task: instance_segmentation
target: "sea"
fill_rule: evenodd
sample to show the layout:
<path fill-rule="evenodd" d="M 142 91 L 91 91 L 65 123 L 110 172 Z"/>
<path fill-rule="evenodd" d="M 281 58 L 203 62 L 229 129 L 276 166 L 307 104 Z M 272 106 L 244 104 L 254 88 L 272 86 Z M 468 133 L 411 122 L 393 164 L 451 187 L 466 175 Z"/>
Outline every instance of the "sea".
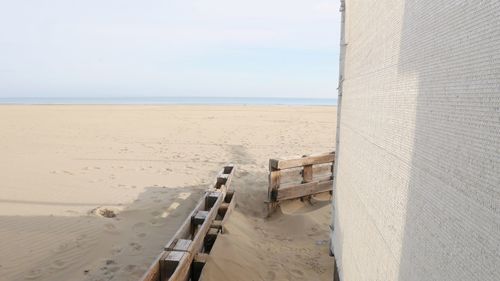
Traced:
<path fill-rule="evenodd" d="M 72 105 L 87 104 L 98 105 L 102 104 L 107 105 L 131 105 L 135 104 L 142 105 L 159 105 L 163 104 L 180 105 L 304 105 L 327 106 L 333 106 L 337 105 L 337 98 L 330 99 L 308 98 L 299 98 L 251 97 L 104 97 L 94 98 L 86 97 L 82 98 L 74 97 L 42 97 L 0 98 L 0 104 L 24 104 L 29 105 L 33 104 L 56 105 L 63 105 L 68 104 Z"/>

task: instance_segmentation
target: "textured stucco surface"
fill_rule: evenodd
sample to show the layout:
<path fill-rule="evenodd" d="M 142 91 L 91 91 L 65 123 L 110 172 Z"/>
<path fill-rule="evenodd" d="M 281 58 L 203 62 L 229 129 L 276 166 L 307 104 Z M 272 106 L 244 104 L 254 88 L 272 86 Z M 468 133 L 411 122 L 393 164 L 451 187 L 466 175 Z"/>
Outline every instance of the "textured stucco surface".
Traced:
<path fill-rule="evenodd" d="M 359 1 L 347 0 L 345 12 L 345 67 L 343 77 L 338 154 L 336 173 L 335 206 L 333 246 L 342 280 L 354 281 L 363 280 L 500 280 L 500 1 L 371 0 Z"/>

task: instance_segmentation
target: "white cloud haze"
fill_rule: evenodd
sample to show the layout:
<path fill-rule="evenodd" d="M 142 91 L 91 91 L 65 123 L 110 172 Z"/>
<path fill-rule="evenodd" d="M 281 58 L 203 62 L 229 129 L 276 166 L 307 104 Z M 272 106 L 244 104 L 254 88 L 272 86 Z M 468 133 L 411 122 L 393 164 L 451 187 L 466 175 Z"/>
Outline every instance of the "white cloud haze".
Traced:
<path fill-rule="evenodd" d="M 97 0 L 78 1 L 44 0 L 32 1 L 22 0 L 12 1 L 0 0 L 0 97 L 85 96 L 233 96 L 317 97 L 333 98 L 336 94 L 339 35 L 339 14 L 337 0 L 242 1 L 234 0 L 163 1 Z"/>

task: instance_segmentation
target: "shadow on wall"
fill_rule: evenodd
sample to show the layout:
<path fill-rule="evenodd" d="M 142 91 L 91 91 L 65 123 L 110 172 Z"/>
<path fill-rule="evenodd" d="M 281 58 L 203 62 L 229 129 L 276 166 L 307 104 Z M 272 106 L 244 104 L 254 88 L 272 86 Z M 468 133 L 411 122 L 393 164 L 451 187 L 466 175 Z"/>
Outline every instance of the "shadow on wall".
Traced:
<path fill-rule="evenodd" d="M 399 280 L 500 280 L 500 178 L 498 174 L 500 165 L 500 1 L 458 1 L 444 5 L 441 1 L 406 1 L 400 48 L 399 73 L 416 75 L 418 82 L 413 151 L 410 167 L 407 206 L 399 274 Z"/>

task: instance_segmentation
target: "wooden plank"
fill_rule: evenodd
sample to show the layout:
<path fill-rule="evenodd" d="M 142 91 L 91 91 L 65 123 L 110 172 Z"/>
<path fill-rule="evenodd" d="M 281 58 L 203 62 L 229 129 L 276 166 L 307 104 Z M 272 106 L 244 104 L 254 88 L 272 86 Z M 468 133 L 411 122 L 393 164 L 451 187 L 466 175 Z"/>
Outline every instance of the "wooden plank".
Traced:
<path fill-rule="evenodd" d="M 268 189 L 269 199 L 271 199 L 270 194 L 271 196 L 271 193 L 279 188 L 280 182 L 280 175 L 281 171 L 271 171 L 269 175 L 269 185 Z"/>
<path fill-rule="evenodd" d="M 208 259 L 208 254 L 204 253 L 200 253 L 196 254 L 193 260 L 191 271 L 191 280 L 193 281 L 197 281 L 199 280 L 204 267 Z"/>
<path fill-rule="evenodd" d="M 216 240 L 219 233 L 219 229 L 214 228 L 210 228 L 207 233 L 204 239 L 204 252 L 209 254 L 215 241 Z"/>
<path fill-rule="evenodd" d="M 274 170 L 278 170 L 278 165 L 280 160 L 278 159 L 269 159 L 269 166 L 270 172 Z"/>
<path fill-rule="evenodd" d="M 235 166 L 234 164 L 226 164 L 228 165 L 224 166 L 223 171 L 224 174 L 233 174 Z"/>
<path fill-rule="evenodd" d="M 226 185 L 227 189 L 228 188 L 230 187 L 235 170 L 235 166 L 231 164 L 229 164 L 224 167 L 218 174 L 215 181 L 214 186 L 215 189 L 219 189 L 221 185 Z"/>
<path fill-rule="evenodd" d="M 228 190 L 231 188 L 232 179 L 233 179 L 235 171 L 236 170 L 234 165 L 231 164 L 224 167 L 223 172 L 226 174 L 228 174 L 228 177 L 225 184 Z"/>
<path fill-rule="evenodd" d="M 227 192 L 225 197 L 224 200 L 225 203 L 230 203 L 232 199 L 235 194 L 234 190 L 229 191 Z"/>
<path fill-rule="evenodd" d="M 303 183 L 305 183 L 312 182 L 313 178 L 313 165 L 305 165 L 303 169 L 302 175 L 303 177 Z"/>
<path fill-rule="evenodd" d="M 189 266 L 191 263 L 194 256 L 194 253 L 198 253 L 202 249 L 205 237 L 217 213 L 217 211 L 223 200 L 223 194 L 220 192 L 218 198 L 211 209 L 207 211 L 198 210 L 191 218 L 186 220 L 195 224 L 202 223 L 195 235 L 192 241 L 189 245 L 185 253 L 189 253 L 189 256 L 185 257 L 187 265 L 182 264 L 182 268 L 179 264 L 179 269 L 175 270 L 172 276 L 168 281 L 181 281 L 187 280 L 189 271 Z M 177 239 L 176 244 L 177 242 L 182 239 Z M 179 279 L 173 279 L 174 277 Z M 202 199 L 205 201 L 205 198 Z"/>
<path fill-rule="evenodd" d="M 206 263 L 207 260 L 209 255 L 205 253 L 199 253 L 197 254 L 196 254 L 193 260 L 195 262 L 202 263 Z"/>
<path fill-rule="evenodd" d="M 178 239 L 175 244 L 173 248 L 167 250 L 180 251 L 188 251 L 189 247 L 192 242 L 192 240 L 188 239 Z"/>
<path fill-rule="evenodd" d="M 221 195 L 212 208 L 208 213 L 203 223 L 198 229 L 197 233 L 193 239 L 193 244 L 192 242 L 188 251 L 192 253 L 196 253 L 200 252 L 203 246 L 203 240 L 214 220 L 217 214 L 217 211 L 223 200 L 223 198 Z"/>
<path fill-rule="evenodd" d="M 161 281 L 185 281 L 189 280 L 190 271 L 191 263 L 193 259 L 193 255 L 188 252 L 171 252 L 163 261 L 163 267 L 161 273 Z M 164 276 L 169 279 L 164 279 L 163 271 L 168 275 Z M 174 271 L 170 274 L 172 266 Z M 162 264 L 159 265 L 162 267 Z"/>
<path fill-rule="evenodd" d="M 139 280 L 144 281 L 160 281 L 160 262 L 159 262 L 164 253 L 163 251 L 154 261 L 152 264 L 145 273 Z"/>
<path fill-rule="evenodd" d="M 169 252 L 165 252 L 160 261 L 160 271 L 161 281 L 166 281 L 173 273 L 179 264 L 184 254 L 183 252 L 177 252 L 167 251 Z"/>
<path fill-rule="evenodd" d="M 222 174 L 218 175 L 216 182 L 217 180 L 217 188 L 221 186 L 222 185 L 226 184 L 227 181 L 229 177 L 229 174 Z"/>
<path fill-rule="evenodd" d="M 334 152 L 331 153 L 314 155 L 299 158 L 287 159 L 270 159 L 270 167 L 274 169 L 286 169 L 295 167 L 299 167 L 307 165 L 312 165 L 333 162 L 335 158 Z"/>
<path fill-rule="evenodd" d="M 228 194 L 228 204 L 225 216 L 226 219 L 231 208 L 232 199 L 234 195 L 234 191 L 228 191 L 229 185 L 235 171 L 235 165 L 227 165 L 222 169 L 221 174 L 228 174 L 223 176 L 226 180 L 226 183 L 220 186 L 213 198 L 207 199 L 210 192 L 206 192 L 175 234 L 165 246 L 169 251 L 164 251 L 158 256 L 150 267 L 140 280 L 143 281 L 165 281 L 173 266 L 174 268 L 173 272 L 167 281 L 185 281 L 189 279 L 191 265 L 196 253 L 199 253 L 203 247 L 204 239 L 208 232 L 212 228 L 212 232 L 217 232 L 222 231 L 222 226 L 221 221 L 215 222 L 214 220 L 222 203 L 225 201 L 226 194 Z M 196 232 L 194 231 L 193 220 L 200 223 Z M 165 271 L 162 277 L 162 269 Z M 177 262 L 177 267 L 173 265 Z M 215 196 L 217 198 L 214 203 Z M 174 252 L 177 254 L 169 254 Z M 178 253 L 184 253 L 183 255 Z"/>
<path fill-rule="evenodd" d="M 209 213 L 209 211 L 205 211 L 199 210 L 193 217 L 192 219 L 193 225 L 200 225 L 204 223 Z M 220 196 L 219 197 L 220 199 Z"/>
<path fill-rule="evenodd" d="M 231 201 L 228 203 L 227 208 L 222 219 L 222 221 L 221 223 L 223 224 L 228 220 L 229 216 L 234 209 L 236 204 L 236 200 L 235 195 L 236 197 L 235 192 L 231 198 Z"/>
<path fill-rule="evenodd" d="M 315 176 L 313 177 L 313 181 L 321 182 L 326 181 L 333 180 L 333 175 L 331 174 L 324 174 L 326 175 Z"/>
<path fill-rule="evenodd" d="M 218 198 L 220 196 L 218 192 L 209 192 L 206 198 L 205 209 L 210 209 L 214 204 Z"/>
<path fill-rule="evenodd" d="M 333 189 L 333 180 L 328 181 L 320 182 L 313 182 L 295 185 L 290 186 L 286 187 L 281 187 L 278 191 L 276 196 L 276 200 L 278 201 L 290 199 L 297 198 L 305 196 L 329 191 Z"/>
<path fill-rule="evenodd" d="M 211 228 L 215 228 L 220 229 L 222 226 L 222 221 L 220 220 L 214 220 L 211 225 Z"/>
<path fill-rule="evenodd" d="M 294 181 L 300 181 L 302 178 L 303 173 L 303 169 L 301 167 L 297 167 L 295 168 L 285 169 L 279 171 L 280 175 L 280 183 L 284 183 Z M 318 165 L 313 165 L 312 171 L 313 173 L 313 178 L 317 175 L 328 174 L 332 174 L 331 170 L 332 164 L 324 165 L 326 164 L 320 165 L 322 164 Z"/>
<path fill-rule="evenodd" d="M 225 215 L 229 206 L 229 203 L 224 203 L 226 202 L 222 203 L 218 210 L 218 215 L 219 215 L 223 218 Z"/>
<path fill-rule="evenodd" d="M 178 230 L 165 246 L 164 249 L 172 248 L 177 240 L 180 239 L 185 238 L 190 236 L 192 232 L 192 227 L 191 218 L 200 210 L 204 208 L 207 193 L 205 193 L 203 197 L 199 200 L 195 207 L 181 226 Z"/>

